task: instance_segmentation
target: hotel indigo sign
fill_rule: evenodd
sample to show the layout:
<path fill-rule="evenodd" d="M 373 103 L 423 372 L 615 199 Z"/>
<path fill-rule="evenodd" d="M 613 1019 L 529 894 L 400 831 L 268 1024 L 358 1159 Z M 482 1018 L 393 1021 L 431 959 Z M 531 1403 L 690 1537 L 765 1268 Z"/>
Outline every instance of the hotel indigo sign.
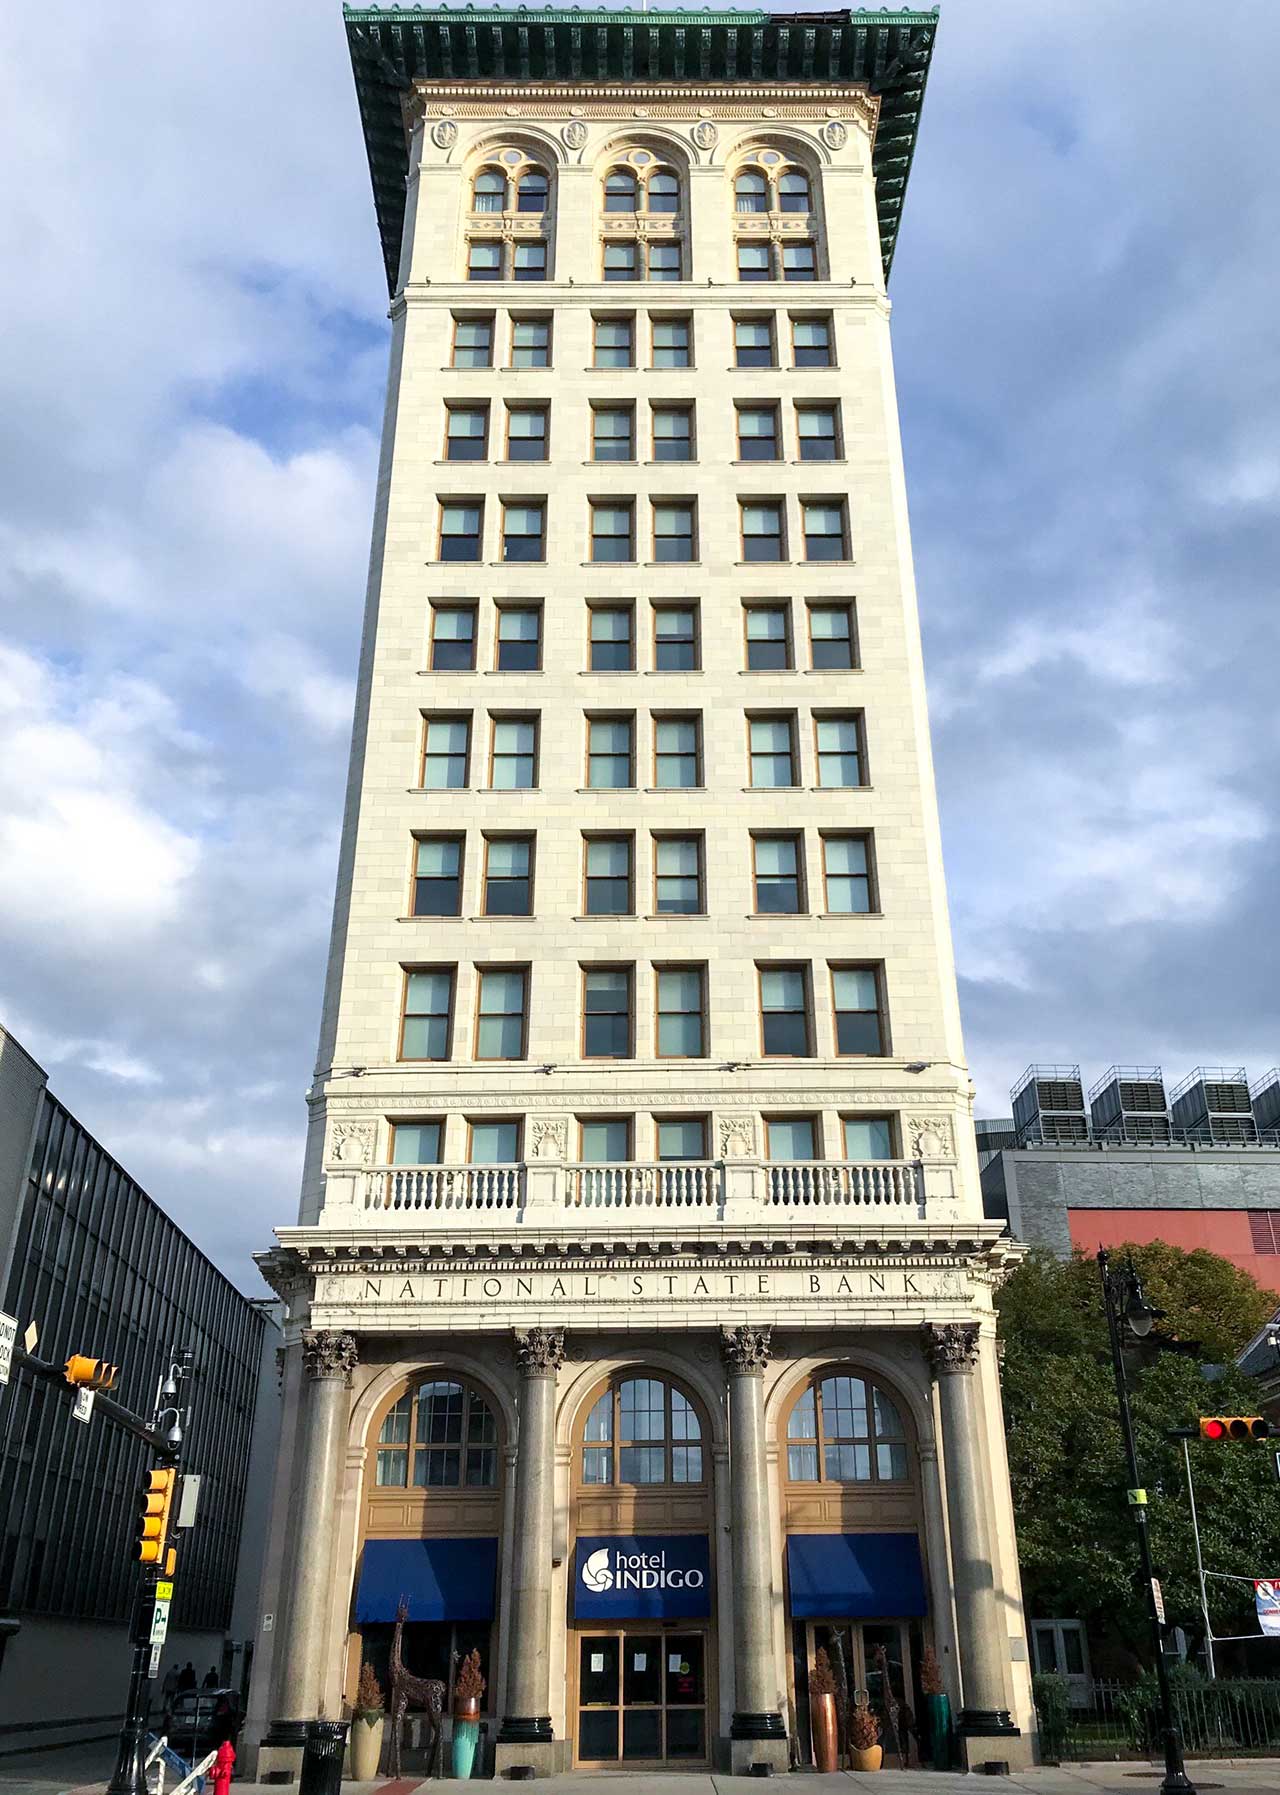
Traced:
<path fill-rule="evenodd" d="M 707 1535 L 580 1537 L 575 1544 L 574 1611 L 576 1619 L 701 1619 L 710 1616 L 710 1573 Z"/>

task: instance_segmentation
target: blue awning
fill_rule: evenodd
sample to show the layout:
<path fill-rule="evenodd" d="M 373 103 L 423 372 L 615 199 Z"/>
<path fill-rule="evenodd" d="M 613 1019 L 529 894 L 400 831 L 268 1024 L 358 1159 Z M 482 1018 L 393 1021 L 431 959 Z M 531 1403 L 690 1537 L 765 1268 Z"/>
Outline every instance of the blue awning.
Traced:
<path fill-rule="evenodd" d="M 498 1543 L 497 1538 L 373 1539 L 364 1543 L 355 1614 L 356 1622 L 394 1622 L 401 1599 L 406 1602 L 410 1622 L 493 1619 Z"/>
<path fill-rule="evenodd" d="M 837 1535 L 789 1535 L 787 1547 L 791 1615 L 795 1618 L 923 1617 L 927 1610 L 922 1563 L 917 1535 L 909 1533 L 861 1533 Z"/>

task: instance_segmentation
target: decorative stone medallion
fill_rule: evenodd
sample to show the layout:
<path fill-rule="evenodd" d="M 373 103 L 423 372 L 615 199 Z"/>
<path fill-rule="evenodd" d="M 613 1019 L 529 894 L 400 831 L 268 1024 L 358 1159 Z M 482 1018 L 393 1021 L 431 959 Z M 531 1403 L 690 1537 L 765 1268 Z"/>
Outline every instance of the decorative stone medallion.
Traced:
<path fill-rule="evenodd" d="M 754 1118 L 749 1115 L 721 1117 L 718 1124 L 719 1154 L 721 1158 L 754 1156 L 756 1149 L 756 1135 Z"/>
<path fill-rule="evenodd" d="M 829 121 L 821 128 L 820 135 L 828 148 L 834 151 L 842 150 L 848 142 L 848 129 L 845 123 L 837 118 Z"/>
<path fill-rule="evenodd" d="M 574 119 L 563 126 L 560 133 L 562 140 L 569 149 L 574 151 L 580 150 L 587 142 L 588 130 L 586 124 L 580 119 Z"/>
<path fill-rule="evenodd" d="M 718 141 L 719 135 L 717 127 L 711 120 L 703 119 L 693 126 L 690 134 L 693 141 L 699 149 L 708 152 L 714 149 Z"/>
<path fill-rule="evenodd" d="M 337 1122 L 331 1128 L 329 1156 L 330 1162 L 357 1165 L 366 1165 L 372 1160 L 373 1126 L 366 1123 L 349 1123 Z"/>
<path fill-rule="evenodd" d="M 908 1116 L 907 1125 L 912 1157 L 919 1159 L 954 1158 L 954 1148 L 950 1118 L 944 1115 Z"/>
<path fill-rule="evenodd" d="M 533 1154 L 534 1158 L 565 1159 L 567 1147 L 567 1123 L 563 1118 L 535 1119 L 532 1124 L 532 1138 Z"/>
<path fill-rule="evenodd" d="M 431 138 L 436 147 L 445 150 L 452 148 L 457 139 L 458 131 L 457 125 L 453 121 L 446 119 L 441 119 L 434 124 L 431 131 Z"/>

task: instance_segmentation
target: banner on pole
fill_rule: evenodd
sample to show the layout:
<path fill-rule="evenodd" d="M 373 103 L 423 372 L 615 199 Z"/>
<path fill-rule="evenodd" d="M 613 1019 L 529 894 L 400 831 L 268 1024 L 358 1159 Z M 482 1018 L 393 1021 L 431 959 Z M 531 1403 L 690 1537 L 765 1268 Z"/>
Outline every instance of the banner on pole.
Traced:
<path fill-rule="evenodd" d="M 1280 1637 L 1280 1579 L 1256 1579 L 1254 1583 L 1256 1612 L 1260 1630 L 1265 1636 Z"/>

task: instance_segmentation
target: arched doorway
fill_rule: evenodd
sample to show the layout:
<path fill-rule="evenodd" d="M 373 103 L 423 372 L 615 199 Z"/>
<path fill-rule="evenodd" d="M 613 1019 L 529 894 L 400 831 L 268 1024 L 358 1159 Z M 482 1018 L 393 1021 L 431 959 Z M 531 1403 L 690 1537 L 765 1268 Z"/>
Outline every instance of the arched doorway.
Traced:
<path fill-rule="evenodd" d="M 574 1547 L 570 1586 L 569 1708 L 575 1765 L 582 1767 L 701 1767 L 710 1763 L 710 1717 L 714 1712 L 714 1564 L 709 1426 L 699 1402 L 677 1378 L 638 1367 L 613 1374 L 587 1394 L 573 1438 L 572 1490 Z"/>

